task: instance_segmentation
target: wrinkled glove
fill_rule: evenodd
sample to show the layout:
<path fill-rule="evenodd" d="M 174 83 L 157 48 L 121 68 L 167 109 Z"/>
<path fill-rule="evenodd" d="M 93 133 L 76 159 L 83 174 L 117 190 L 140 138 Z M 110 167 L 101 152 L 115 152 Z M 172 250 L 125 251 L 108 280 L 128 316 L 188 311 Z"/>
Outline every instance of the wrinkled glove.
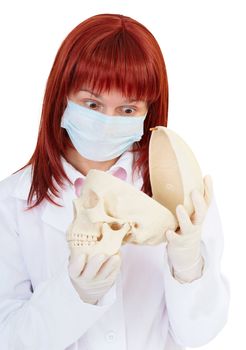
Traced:
<path fill-rule="evenodd" d="M 181 283 L 190 282 L 200 277 L 201 277 L 204 264 L 204 260 L 201 254 L 201 241 L 202 225 L 206 215 L 208 207 L 209 207 L 213 193 L 212 179 L 210 175 L 206 175 L 203 180 L 204 182 L 204 196 L 197 190 L 193 190 L 191 193 L 191 197 L 195 210 L 190 218 L 183 205 L 178 205 L 176 208 L 176 213 L 179 224 L 179 229 L 175 231 L 169 230 L 165 233 L 168 241 L 167 248 L 168 256 L 174 278 Z"/>
<path fill-rule="evenodd" d="M 114 283 L 118 274 L 120 270 L 121 262 L 121 258 L 118 254 L 111 256 L 100 255 L 96 255 L 92 257 L 86 263 L 86 254 L 82 254 L 77 256 L 70 256 L 68 268 L 70 279 L 73 285 L 80 297 L 85 303 L 96 304 L 101 297 L 109 290 Z"/>

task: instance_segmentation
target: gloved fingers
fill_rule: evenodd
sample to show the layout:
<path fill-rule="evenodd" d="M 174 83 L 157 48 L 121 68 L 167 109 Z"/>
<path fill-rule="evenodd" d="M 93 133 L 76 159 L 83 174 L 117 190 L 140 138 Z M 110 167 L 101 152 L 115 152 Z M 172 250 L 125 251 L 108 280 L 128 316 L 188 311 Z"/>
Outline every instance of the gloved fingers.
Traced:
<path fill-rule="evenodd" d="M 74 279 L 78 277 L 82 272 L 86 264 L 86 256 L 85 254 L 81 254 L 77 256 L 74 256 L 70 255 L 69 260 L 68 270 L 71 277 L 72 278 Z"/>
<path fill-rule="evenodd" d="M 96 255 L 90 258 L 89 259 L 85 267 L 82 275 L 83 279 L 90 280 L 94 279 L 96 276 L 101 266 L 108 258 L 108 256 L 99 254 Z"/>
<path fill-rule="evenodd" d="M 180 235 L 187 235 L 193 232 L 194 231 L 194 227 L 186 210 L 184 206 L 180 204 L 176 207 L 176 214 L 177 216 L 180 229 Z"/>
<path fill-rule="evenodd" d="M 113 255 L 103 264 L 98 273 L 96 277 L 97 281 L 98 279 L 102 280 L 107 279 L 111 273 L 115 271 L 115 270 L 119 270 L 119 268 L 121 264 L 121 260 L 119 256 L 117 255 Z"/>
<path fill-rule="evenodd" d="M 207 204 L 207 206 L 209 206 L 211 202 L 213 195 L 213 183 L 212 178 L 211 176 L 207 174 L 204 178 L 203 180 L 204 182 L 204 198 Z"/>
<path fill-rule="evenodd" d="M 195 211 L 191 216 L 191 221 L 193 225 L 201 225 L 203 222 L 205 218 L 207 211 L 207 204 L 202 194 L 196 189 L 191 192 L 191 197 Z"/>
<path fill-rule="evenodd" d="M 168 243 L 169 243 L 174 240 L 175 240 L 176 237 L 174 237 L 179 235 L 179 234 L 174 232 L 173 230 L 169 229 L 166 231 L 166 236 Z"/>
<path fill-rule="evenodd" d="M 180 250 L 178 251 L 185 250 L 189 249 L 188 250 L 192 249 L 197 246 L 201 238 L 200 235 L 200 229 L 194 229 L 194 225 L 193 228 L 192 232 L 189 232 L 189 234 L 177 233 L 176 231 L 170 230 L 170 229 L 166 231 L 166 237 L 169 244 L 168 245 L 176 248 Z"/>

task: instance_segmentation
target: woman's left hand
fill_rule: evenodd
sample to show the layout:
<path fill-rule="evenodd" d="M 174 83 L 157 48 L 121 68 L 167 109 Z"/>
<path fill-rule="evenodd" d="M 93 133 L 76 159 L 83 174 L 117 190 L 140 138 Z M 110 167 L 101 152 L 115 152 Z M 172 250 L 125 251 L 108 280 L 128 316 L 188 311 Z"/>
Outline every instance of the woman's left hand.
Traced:
<path fill-rule="evenodd" d="M 167 246 L 168 256 L 173 269 L 173 276 L 181 282 L 190 282 L 195 279 L 201 277 L 204 261 L 201 255 L 201 241 L 202 225 L 204 220 L 213 195 L 213 187 L 211 175 L 207 175 L 203 178 L 204 186 L 204 196 L 196 189 L 191 192 L 191 197 L 194 207 L 194 211 L 190 217 L 183 205 L 178 205 L 176 208 L 176 213 L 179 225 L 179 229 L 175 231 L 169 230 L 166 232 L 167 242 L 168 242 Z"/>

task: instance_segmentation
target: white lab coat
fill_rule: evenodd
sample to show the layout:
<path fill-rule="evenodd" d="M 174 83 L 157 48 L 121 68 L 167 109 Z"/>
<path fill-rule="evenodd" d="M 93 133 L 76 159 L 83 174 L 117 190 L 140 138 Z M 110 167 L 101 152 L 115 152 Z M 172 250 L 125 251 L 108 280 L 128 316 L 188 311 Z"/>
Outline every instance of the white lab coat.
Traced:
<path fill-rule="evenodd" d="M 121 271 L 115 283 L 97 305 L 90 305 L 82 301 L 70 281 L 67 269 L 69 250 L 65 237 L 66 229 L 72 220 L 73 216 L 72 200 L 75 196 L 73 186 L 68 185 L 62 193 L 63 198 L 57 201 L 65 207 L 57 207 L 44 200 L 41 205 L 28 212 L 24 212 L 31 181 L 31 168 L 27 168 L 0 181 L 0 350 L 111 350 L 162 350 L 181 349 L 185 346 L 196 347 L 207 343 L 222 329 L 227 319 L 229 299 L 229 289 L 227 281 L 220 271 L 220 261 L 223 248 L 223 234 L 219 216 L 214 197 L 209 208 L 203 227 L 202 242 L 202 251 L 205 261 L 205 268 L 202 277 L 190 283 L 181 284 L 170 274 L 165 243 L 155 246 L 140 246 L 127 244 L 121 247 L 122 261 Z M 173 340 L 180 346 L 166 345 Z M 135 186 L 140 188 L 140 182 L 136 181 Z"/>

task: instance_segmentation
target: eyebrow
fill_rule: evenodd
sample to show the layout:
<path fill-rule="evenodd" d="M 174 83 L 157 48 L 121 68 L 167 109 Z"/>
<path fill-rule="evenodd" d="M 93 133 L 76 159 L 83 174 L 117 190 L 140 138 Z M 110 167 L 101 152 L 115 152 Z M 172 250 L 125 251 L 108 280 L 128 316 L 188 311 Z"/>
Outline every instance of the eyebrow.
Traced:
<path fill-rule="evenodd" d="M 98 98 L 102 99 L 102 96 L 97 94 L 94 92 L 87 89 L 82 89 L 79 91 L 84 91 L 88 92 L 92 95 Z M 127 102 L 130 103 L 135 102 L 139 102 L 138 100 L 134 99 L 129 99 L 131 100 L 126 100 L 122 102 L 125 103 Z"/>

